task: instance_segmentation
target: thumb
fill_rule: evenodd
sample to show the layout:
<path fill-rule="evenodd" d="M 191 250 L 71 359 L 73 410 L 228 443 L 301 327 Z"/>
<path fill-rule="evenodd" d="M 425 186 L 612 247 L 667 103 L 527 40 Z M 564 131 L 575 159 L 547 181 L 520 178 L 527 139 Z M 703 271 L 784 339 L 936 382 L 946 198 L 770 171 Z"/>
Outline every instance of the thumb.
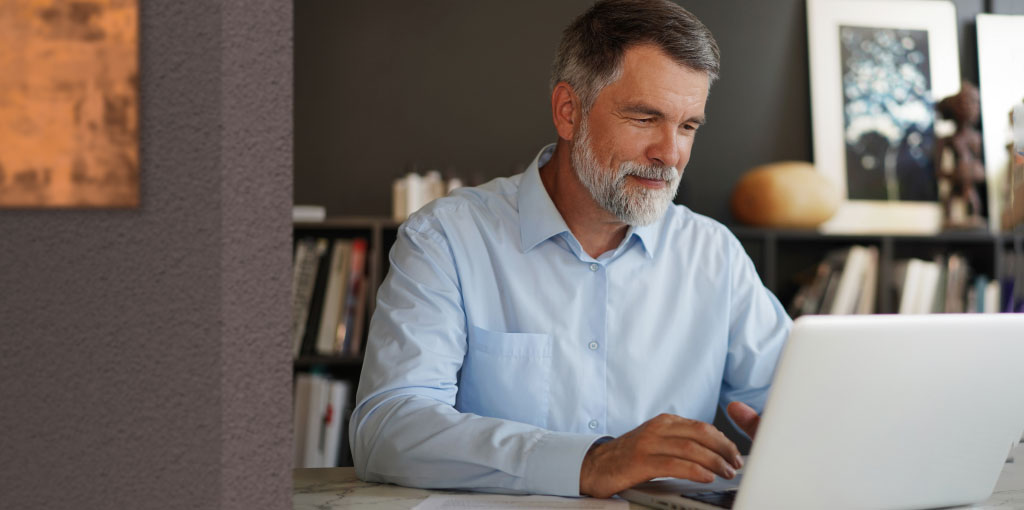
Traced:
<path fill-rule="evenodd" d="M 753 440 L 756 433 L 760 419 L 756 411 L 748 405 L 742 402 L 734 401 L 728 405 L 726 411 L 730 418 Z"/>

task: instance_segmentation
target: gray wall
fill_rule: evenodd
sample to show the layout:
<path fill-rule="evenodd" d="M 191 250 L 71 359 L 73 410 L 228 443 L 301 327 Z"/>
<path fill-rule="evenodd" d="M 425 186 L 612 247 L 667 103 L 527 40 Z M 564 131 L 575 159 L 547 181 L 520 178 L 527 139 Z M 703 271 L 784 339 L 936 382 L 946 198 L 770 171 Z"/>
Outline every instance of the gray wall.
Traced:
<path fill-rule="evenodd" d="M 212 2 L 143 2 L 141 14 L 141 207 L 136 210 L 0 211 L 0 409 L 0 507 L 9 508 L 284 508 L 290 506 L 290 357 L 288 341 L 290 270 L 292 5 L 274 0 L 224 0 Z"/>
<path fill-rule="evenodd" d="M 1000 14 L 1024 15 L 1024 0 L 987 0 L 991 5 L 990 12 Z"/>
<path fill-rule="evenodd" d="M 390 215 L 390 182 L 413 167 L 452 171 L 473 183 L 516 172 L 530 162 L 541 145 L 554 140 L 547 85 L 549 67 L 563 26 L 592 3 L 588 0 L 524 0 L 515 2 L 468 0 L 307 0 L 296 3 L 295 202 L 327 205 L 329 215 Z M 677 201 L 718 219 L 729 222 L 728 200 L 735 180 L 753 165 L 783 159 L 811 160 L 811 144 L 805 8 L 804 0 L 681 0 L 714 32 L 722 51 L 722 77 L 714 87 L 707 108 L 709 123 L 701 131 Z M 1024 0 L 955 0 L 961 25 L 962 72 L 967 79 L 977 82 L 974 16 L 992 2 L 996 13 L 1024 7 Z"/>

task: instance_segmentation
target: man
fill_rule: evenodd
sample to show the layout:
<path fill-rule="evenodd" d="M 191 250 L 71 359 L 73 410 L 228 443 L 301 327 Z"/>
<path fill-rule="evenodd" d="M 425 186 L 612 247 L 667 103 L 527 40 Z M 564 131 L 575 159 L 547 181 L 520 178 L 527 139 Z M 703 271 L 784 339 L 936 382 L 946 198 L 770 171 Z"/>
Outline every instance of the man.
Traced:
<path fill-rule="evenodd" d="M 360 478 L 411 486 L 605 497 L 660 475 L 710 482 L 715 475 L 731 478 L 742 464 L 736 446 L 709 423 L 720 404 L 728 404 L 729 415 L 752 437 L 790 321 L 776 299 L 765 289 L 738 241 L 720 224 L 671 203 L 703 117 L 709 88 L 718 71 L 718 49 L 709 31 L 691 14 L 669 1 L 610 0 L 597 3 L 566 29 L 555 63 L 551 101 L 558 142 L 543 149 L 525 173 L 457 192 L 427 206 L 403 224 L 391 254 L 391 271 L 380 289 L 350 429 L 355 465 Z"/>

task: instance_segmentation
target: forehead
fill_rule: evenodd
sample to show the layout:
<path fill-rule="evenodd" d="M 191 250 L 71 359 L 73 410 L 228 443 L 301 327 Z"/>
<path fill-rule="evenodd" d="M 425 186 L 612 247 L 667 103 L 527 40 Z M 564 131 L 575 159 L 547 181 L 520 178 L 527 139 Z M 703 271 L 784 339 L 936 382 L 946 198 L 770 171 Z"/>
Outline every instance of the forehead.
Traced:
<path fill-rule="evenodd" d="M 623 54 L 621 76 L 601 91 L 597 100 L 611 101 L 615 103 L 643 101 L 652 103 L 662 108 L 699 107 L 702 112 L 709 92 L 709 80 L 706 72 L 694 70 L 677 63 L 657 47 L 649 45 L 630 47 Z"/>

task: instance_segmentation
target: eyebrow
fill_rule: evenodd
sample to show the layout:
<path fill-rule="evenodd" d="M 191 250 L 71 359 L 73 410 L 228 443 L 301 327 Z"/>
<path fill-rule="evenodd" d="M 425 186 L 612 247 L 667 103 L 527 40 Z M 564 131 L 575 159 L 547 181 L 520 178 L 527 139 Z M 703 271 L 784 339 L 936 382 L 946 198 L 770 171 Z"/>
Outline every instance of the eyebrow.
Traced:
<path fill-rule="evenodd" d="M 627 103 L 619 107 L 620 112 L 651 116 L 660 119 L 664 119 L 666 115 L 659 110 L 649 105 L 642 103 Z M 706 122 L 706 117 L 702 115 L 688 118 L 683 122 L 693 122 L 703 126 Z"/>

